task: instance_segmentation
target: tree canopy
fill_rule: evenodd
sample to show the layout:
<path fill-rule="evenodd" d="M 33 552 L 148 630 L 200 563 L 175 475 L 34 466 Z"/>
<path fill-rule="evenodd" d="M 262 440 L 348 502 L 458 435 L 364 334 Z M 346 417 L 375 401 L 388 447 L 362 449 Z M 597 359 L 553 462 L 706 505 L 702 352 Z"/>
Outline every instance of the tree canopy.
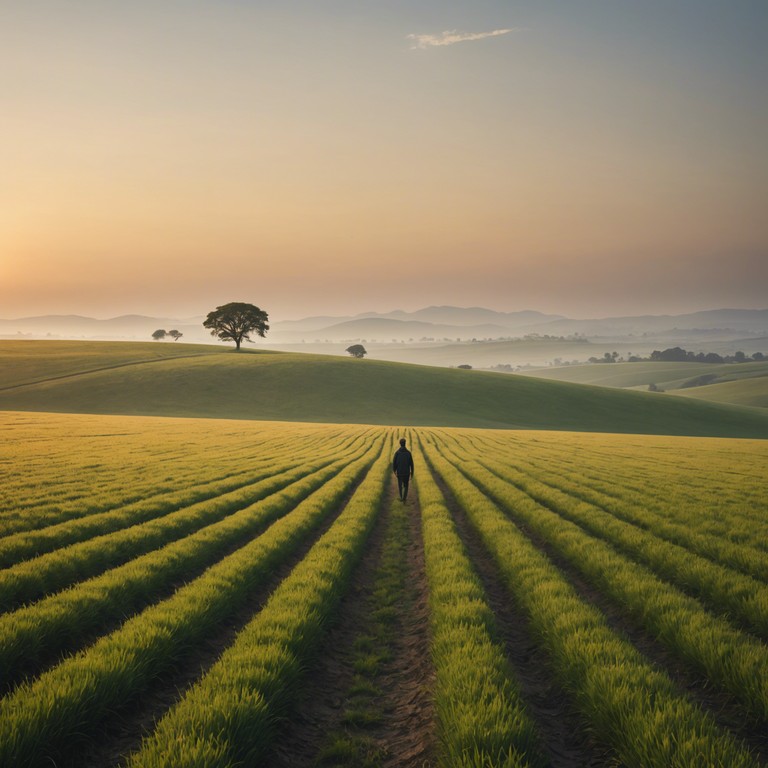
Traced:
<path fill-rule="evenodd" d="M 344 350 L 352 356 L 356 358 L 363 358 L 367 353 L 367 351 L 362 344 L 355 344 Z"/>
<path fill-rule="evenodd" d="M 238 302 L 232 302 L 218 307 L 213 311 L 209 312 L 203 326 L 211 330 L 211 335 L 218 337 L 222 341 L 234 341 L 238 351 L 243 340 L 251 341 L 250 335 L 255 332 L 263 338 L 270 326 L 267 324 L 268 314 L 253 304 Z"/>
<path fill-rule="evenodd" d="M 159 340 L 164 339 L 166 335 L 166 331 L 163 329 L 156 329 L 152 334 L 152 338 L 155 340 Z"/>

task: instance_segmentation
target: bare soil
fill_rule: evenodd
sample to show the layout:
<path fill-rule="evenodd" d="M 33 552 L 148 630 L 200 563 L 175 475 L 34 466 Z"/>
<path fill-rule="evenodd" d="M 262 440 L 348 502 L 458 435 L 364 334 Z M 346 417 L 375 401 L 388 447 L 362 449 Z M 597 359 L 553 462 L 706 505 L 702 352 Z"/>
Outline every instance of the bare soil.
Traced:
<path fill-rule="evenodd" d="M 427 601 L 427 585 L 421 536 L 420 509 L 413 485 L 406 505 L 409 533 L 406 552 L 407 566 L 407 589 L 398 601 L 389 659 L 374 681 L 381 692 L 375 703 L 383 717 L 365 727 L 364 736 L 376 747 L 377 763 L 384 768 L 422 768 L 433 764 L 435 748 L 434 714 L 431 698 L 433 674 L 429 652 Z M 370 623 L 372 590 L 376 571 L 379 566 L 391 506 L 398 503 L 395 483 L 390 481 L 380 515 L 370 540 L 367 553 L 353 576 L 353 587 L 343 599 L 333 624 L 319 652 L 317 662 L 305 680 L 301 697 L 283 727 L 269 768 L 304 768 L 317 765 L 319 753 L 327 743 L 329 734 L 342 732 L 347 728 L 342 721 L 355 675 L 353 661 L 355 641 Z"/>

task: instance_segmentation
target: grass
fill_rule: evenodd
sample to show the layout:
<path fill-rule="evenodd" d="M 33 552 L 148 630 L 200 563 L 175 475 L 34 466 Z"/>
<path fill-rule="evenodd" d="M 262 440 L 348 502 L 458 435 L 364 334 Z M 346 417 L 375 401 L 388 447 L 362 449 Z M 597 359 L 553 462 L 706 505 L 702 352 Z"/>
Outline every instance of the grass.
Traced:
<path fill-rule="evenodd" d="M 326 517 L 335 511 L 344 497 L 364 473 L 368 474 L 339 519 L 349 517 L 350 510 L 372 517 L 383 476 L 383 458 L 375 458 L 382 448 L 383 436 L 373 441 L 366 455 L 345 468 L 266 531 L 179 589 L 169 598 L 132 617 L 116 631 L 32 680 L 17 687 L 12 694 L 0 700 L 0 765 L 39 765 L 49 753 L 70 750 L 114 710 L 139 696 L 158 680 L 206 631 L 231 617 L 247 598 Z M 332 550 L 333 537 L 325 533 L 323 550 Z M 344 533 L 357 533 L 359 525 L 340 526 Z M 381 472 L 367 472 L 374 463 L 382 468 Z M 213 754 L 205 753 L 202 764 L 213 760 Z M 210 696 L 209 701 L 226 696 L 226 692 Z M 235 706 L 227 712 L 242 712 Z"/>
<path fill-rule="evenodd" d="M 206 345 L 186 345 L 180 346 L 147 342 L 124 343 L 120 342 L 92 342 L 26 341 L 0 341 L 0 355 L 4 362 L 0 370 L 0 389 L 26 383 L 91 371 L 199 355 L 211 355 L 223 353 L 227 349 Z"/>
<path fill-rule="evenodd" d="M 497 634 L 494 616 L 486 600 L 485 592 L 461 540 L 441 492 L 426 465 L 422 445 L 416 461 L 426 468 L 419 473 L 419 492 L 422 508 L 422 527 L 429 592 L 431 651 L 436 677 L 434 698 L 442 749 L 441 766 L 531 766 L 544 765 L 536 727 L 523 703 L 518 686 Z"/>
<path fill-rule="evenodd" d="M 524 371 L 525 375 L 535 378 L 608 387 L 646 389 L 652 383 L 665 392 L 715 402 L 754 407 L 768 407 L 768 361 L 736 364 L 711 364 L 692 362 L 644 362 L 633 363 L 597 364 L 552 367 L 538 370 Z"/>
<path fill-rule="evenodd" d="M 534 531 L 615 603 L 646 626 L 649 632 L 691 665 L 700 668 L 713 686 L 722 685 L 755 720 L 768 720 L 768 653 L 762 641 L 736 629 L 730 622 L 740 620 L 765 638 L 768 589 L 762 582 L 723 569 L 678 547 L 659 540 L 650 532 L 640 533 L 635 527 L 615 520 L 612 515 L 550 488 L 535 477 L 508 471 L 504 458 L 476 463 L 455 455 L 445 443 L 444 456 L 467 472 L 475 484 L 525 530 Z M 726 615 L 729 619 L 712 617 L 701 604 Z M 727 662 L 715 649 L 728 648 Z M 703 599 L 689 597 L 683 589 Z"/>
<path fill-rule="evenodd" d="M 768 408 L 768 374 L 762 376 L 747 378 L 739 380 L 718 382 L 708 385 L 675 390 L 672 394 L 715 402 L 737 404 L 756 407 Z"/>
<path fill-rule="evenodd" d="M 768 438 L 768 414 L 759 409 L 726 405 L 523 377 L 329 356 L 257 351 L 235 353 L 222 347 L 154 345 L 150 343 L 34 342 L 0 342 L 0 370 L 17 369 L 4 375 L 5 389 L 0 389 L 0 408 L 8 410 L 247 419 L 289 421 L 533 429 Z"/>
<path fill-rule="evenodd" d="M 335 734 L 328 745 L 322 748 L 315 763 L 319 766 L 349 766 L 353 768 L 379 768 L 382 763 L 382 752 L 373 740 L 360 737 L 348 737 L 342 734 Z"/>
<path fill-rule="evenodd" d="M 418 544 L 403 505 L 393 504 L 380 561 L 371 563 L 365 610 L 338 618 L 338 600 L 355 582 L 354 563 L 375 556 L 368 539 L 382 507 L 395 433 L 392 428 L 1 412 L 0 466 L 11 468 L 0 492 L 0 530 L 16 531 L 5 537 L 51 535 L 45 555 L 25 548 L 7 575 L 55 555 L 54 534 L 74 553 L 98 533 L 106 556 L 110 536 L 121 541 L 138 509 L 137 535 L 149 517 L 164 529 L 184 507 L 193 515 L 217 487 L 224 501 L 221 521 L 150 551 L 89 579 L 90 571 L 65 589 L 1 617 L 0 649 L 29 629 L 25 640 L 6 649 L 0 676 L 9 685 L 0 703 L 0 765 L 74 764 L 78 745 L 130 752 L 146 722 L 148 739 L 133 765 L 228 765 L 266 761 L 300 684 L 300 674 L 312 674 L 320 637 L 335 615 L 356 639 L 342 679 L 351 681 L 330 727 L 319 764 L 371 766 L 385 762 L 374 741 L 409 694 L 386 678 L 390 658 L 398 671 L 398 620 L 412 572 L 403 559 Z M 542 651 L 542 681 L 564 690 L 584 718 L 584 728 L 608 754 L 606 764 L 687 768 L 691 765 L 754 766 L 763 762 L 738 740 L 763 745 L 768 708 L 766 467 L 768 441 L 541 431 L 405 429 L 415 452 L 426 572 L 434 705 L 440 741 L 434 759 L 450 766 L 512 765 L 535 760 L 536 748 L 514 738 L 524 710 L 547 734 L 550 715 L 516 687 L 494 616 L 474 568 L 482 556 L 493 557 L 500 582 Z M 247 605 L 274 583 L 273 595 L 208 667 L 205 661 L 231 622 L 245 623 Z M 253 485 L 274 472 L 275 494 L 229 508 L 229 483 Z M 459 504 L 488 552 L 469 555 L 450 513 Z M 301 460 L 305 466 L 304 491 L 283 488 L 276 472 Z M 331 459 L 348 463 L 340 474 L 328 465 L 321 489 L 308 473 Z M 652 662 L 638 652 L 636 631 L 657 639 Z M 288 563 L 314 539 L 315 545 L 288 575 Z M 178 496 L 153 492 L 175 477 Z M 174 689 L 179 695 L 155 711 L 153 701 Z M 439 476 L 453 492 L 449 502 L 443 497 Z"/>
<path fill-rule="evenodd" d="M 578 707 L 600 739 L 608 741 L 624 765 L 687 768 L 692 765 L 755 766 L 755 762 L 745 747 L 729 733 L 719 728 L 710 714 L 705 714 L 684 697 L 665 673 L 651 664 L 621 635 L 612 630 L 603 614 L 591 603 L 582 600 L 570 582 L 477 485 L 441 455 L 439 447 L 430 447 L 430 462 L 454 493 L 496 564 L 510 596 L 527 616 L 540 644 L 548 652 L 556 676 L 566 690 L 572 691 Z M 473 465 L 468 471 L 473 477 L 476 469 Z M 468 470 L 462 460 L 462 470 Z"/>
<path fill-rule="evenodd" d="M 275 723 L 294 695 L 301 669 L 317 645 L 322 628 L 336 609 L 342 593 L 348 586 L 353 566 L 361 557 L 377 514 L 387 475 L 389 454 L 381 453 L 334 524 L 315 544 L 307 555 L 273 592 L 264 607 L 240 633 L 215 664 L 158 723 L 154 734 L 145 740 L 141 750 L 133 755 L 129 764 L 135 768 L 178 768 L 204 765 L 223 768 L 237 764 L 266 764 Z M 191 743 L 203 748 L 204 762 L 187 748 Z"/>

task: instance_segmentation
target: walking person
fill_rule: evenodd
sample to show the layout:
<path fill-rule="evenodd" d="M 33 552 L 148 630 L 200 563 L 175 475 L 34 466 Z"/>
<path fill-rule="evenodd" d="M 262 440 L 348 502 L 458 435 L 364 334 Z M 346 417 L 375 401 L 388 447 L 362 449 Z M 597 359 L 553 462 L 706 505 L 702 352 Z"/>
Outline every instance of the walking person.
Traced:
<path fill-rule="evenodd" d="M 400 500 L 405 503 L 408 491 L 409 483 L 414 473 L 414 466 L 412 454 L 406 447 L 406 439 L 400 438 L 400 448 L 395 452 L 393 462 L 393 473 L 397 475 Z"/>

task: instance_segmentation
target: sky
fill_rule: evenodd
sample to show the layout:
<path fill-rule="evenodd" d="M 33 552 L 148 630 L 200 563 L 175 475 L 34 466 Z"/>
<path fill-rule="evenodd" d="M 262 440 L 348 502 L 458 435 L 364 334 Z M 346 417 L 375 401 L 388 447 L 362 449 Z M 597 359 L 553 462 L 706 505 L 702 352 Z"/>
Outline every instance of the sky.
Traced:
<path fill-rule="evenodd" d="M 763 0 L 387 0 L 4 0 L 0 5 L 0 318 L 46 314 L 199 316 L 228 301 L 247 301 L 267 311 L 273 320 L 452 304 L 510 311 L 530 309 L 579 317 L 674 313 L 721 307 L 768 308 L 768 4 Z"/>

